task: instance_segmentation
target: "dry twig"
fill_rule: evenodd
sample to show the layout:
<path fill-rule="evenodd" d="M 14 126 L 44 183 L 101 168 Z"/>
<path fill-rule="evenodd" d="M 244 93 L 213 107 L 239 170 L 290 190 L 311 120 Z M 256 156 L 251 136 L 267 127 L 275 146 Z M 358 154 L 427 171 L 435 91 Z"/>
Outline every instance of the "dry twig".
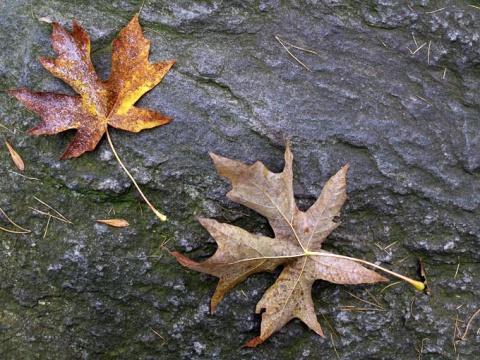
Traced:
<path fill-rule="evenodd" d="M 472 322 L 480 313 L 480 308 L 472 315 L 467 323 L 463 336 L 459 339 L 464 340 L 466 336 L 470 326 Z"/>

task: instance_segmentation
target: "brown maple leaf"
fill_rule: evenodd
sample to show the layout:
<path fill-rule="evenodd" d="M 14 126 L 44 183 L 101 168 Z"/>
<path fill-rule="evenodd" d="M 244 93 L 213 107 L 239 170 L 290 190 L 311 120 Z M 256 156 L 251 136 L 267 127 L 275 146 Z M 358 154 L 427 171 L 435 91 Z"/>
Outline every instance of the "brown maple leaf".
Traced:
<path fill-rule="evenodd" d="M 53 22 L 53 31 L 51 39 L 52 47 L 58 55 L 57 59 L 39 58 L 42 65 L 54 75 L 69 84 L 81 96 L 76 96 L 46 92 L 33 92 L 26 89 L 7 90 L 28 108 L 42 116 L 42 121 L 28 132 L 32 134 L 54 134 L 71 129 L 78 129 L 77 134 L 60 159 L 76 157 L 87 151 L 93 151 L 107 129 L 107 124 L 128 131 L 135 132 L 169 123 L 172 119 L 150 110 L 138 108 L 133 106 L 140 97 L 159 83 L 176 61 L 150 63 L 148 59 L 151 42 L 143 36 L 137 14 L 112 43 L 112 67 L 109 79 L 104 81 L 97 75 L 90 59 L 90 40 L 85 30 L 74 21 L 72 33 L 67 32 L 57 22 Z"/>
<path fill-rule="evenodd" d="M 207 229 L 218 244 L 218 249 L 214 255 L 202 263 L 195 262 L 177 252 L 171 252 L 183 266 L 221 278 L 211 301 L 212 312 L 228 290 L 229 290 L 252 274 L 265 271 L 272 271 L 280 265 L 284 266 L 283 270 L 276 281 L 265 293 L 256 307 L 256 313 L 262 312 L 261 335 L 244 345 L 254 347 L 266 340 L 269 336 L 280 329 L 293 318 L 299 318 L 320 336 L 325 337 L 317 320 L 311 295 L 311 289 L 315 280 L 324 280 L 339 284 L 349 284 L 372 283 L 389 280 L 374 271 L 367 269 L 350 258 L 330 253 L 321 249 L 321 244 L 326 238 L 341 223 L 332 221 L 346 200 L 346 174 L 349 164 L 345 166 L 327 182 L 318 200 L 304 213 L 296 207 L 292 184 L 292 165 L 293 157 L 287 141 L 285 156 L 285 167 L 282 173 L 272 173 L 260 162 L 249 165 L 212 154 L 210 154 L 219 173 L 231 181 L 233 188 L 227 195 L 231 200 L 251 208 L 267 218 L 275 234 L 275 238 L 252 234 L 236 226 L 220 223 L 212 219 L 199 219 L 202 225 Z"/>

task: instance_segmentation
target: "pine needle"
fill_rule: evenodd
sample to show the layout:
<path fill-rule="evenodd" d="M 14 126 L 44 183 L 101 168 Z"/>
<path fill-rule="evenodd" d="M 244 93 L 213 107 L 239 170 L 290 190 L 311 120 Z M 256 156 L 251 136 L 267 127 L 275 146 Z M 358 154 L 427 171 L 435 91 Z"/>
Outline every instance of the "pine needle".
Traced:
<path fill-rule="evenodd" d="M 340 359 L 340 357 L 335 345 L 335 344 L 332 333 L 330 333 L 330 337 L 332 345 L 336 354 L 337 358 Z"/>
<path fill-rule="evenodd" d="M 14 226 L 18 229 L 20 229 L 20 231 L 7 229 L 2 227 L 0 227 L 0 230 L 10 233 L 15 234 L 26 234 L 31 232 L 31 231 L 22 227 L 17 224 L 0 208 L 0 211 L 7 220 Z"/>
<path fill-rule="evenodd" d="M 423 338 L 421 343 L 421 347 L 420 349 L 416 349 L 419 354 L 418 356 L 418 360 L 421 360 L 422 359 L 422 355 L 424 346 L 424 342 L 427 340 L 429 340 L 429 338 Z"/>
<path fill-rule="evenodd" d="M 294 55 L 290 52 L 286 45 L 287 45 L 300 50 L 303 51 L 314 54 L 316 55 L 317 53 L 315 51 L 296 46 L 290 43 L 289 43 L 277 36 L 275 36 L 275 38 L 283 47 L 288 53 L 291 56 L 301 65 L 308 71 L 310 70 L 308 66 L 306 65 L 301 61 Z"/>
<path fill-rule="evenodd" d="M 5 129 L 13 134 L 15 134 L 15 132 L 7 127 L 1 124 L 0 123 L 0 127 Z"/>
<path fill-rule="evenodd" d="M 11 230 L 1 227 L 0 226 L 0 230 L 10 233 L 15 234 L 26 234 L 30 232 L 31 231 L 17 231 Z"/>
<path fill-rule="evenodd" d="M 17 224 L 4 212 L 2 208 L 0 208 L 0 211 L 3 215 L 12 225 L 21 230 L 27 233 L 31 231 L 22 227 Z"/>
<path fill-rule="evenodd" d="M 53 217 L 51 216 L 49 216 L 47 222 L 46 226 L 45 227 L 43 238 L 45 238 L 48 232 L 48 230 L 51 218 Z"/>
<path fill-rule="evenodd" d="M 367 307 L 363 308 L 352 306 L 343 306 L 340 310 L 347 311 L 386 311 L 386 310 L 378 300 L 367 290 L 367 292 L 374 302 L 369 301 L 361 298 L 347 291 L 348 294 L 358 300 L 362 302 L 372 306 L 373 307 Z"/>
<path fill-rule="evenodd" d="M 161 346 L 164 346 L 166 343 L 166 339 L 156 331 L 150 327 L 150 330 L 156 335 L 160 338 L 161 338 L 163 342 L 162 342 Z"/>
<path fill-rule="evenodd" d="M 387 289 L 393 286 L 397 285 L 401 283 L 401 281 L 397 281 L 397 282 L 392 283 L 384 287 L 380 292 L 381 293 Z"/>
<path fill-rule="evenodd" d="M 30 207 L 28 208 L 32 210 L 39 214 L 47 216 L 51 218 L 54 218 L 60 221 L 71 224 L 73 223 L 68 220 L 64 219 L 58 216 L 56 216 L 48 212 L 45 212 L 38 209 L 32 208 L 34 207 Z"/>
<path fill-rule="evenodd" d="M 424 13 L 426 14 L 432 14 L 443 11 L 445 8 L 444 6 L 443 8 L 442 8 L 435 10 Z"/>
<path fill-rule="evenodd" d="M 22 174 L 9 170 L 9 172 L 14 174 L 20 176 L 29 180 L 34 180 L 39 181 L 40 179 L 33 177 L 26 176 Z"/>
<path fill-rule="evenodd" d="M 414 35 L 412 33 L 413 40 L 415 44 L 416 49 L 415 50 L 411 50 L 411 49 L 407 47 L 411 54 L 412 55 L 416 54 L 419 50 L 423 48 L 427 43 L 423 43 L 423 44 L 419 46 L 417 41 Z"/>
<path fill-rule="evenodd" d="M 472 322 L 480 313 L 480 307 L 471 317 L 467 323 L 464 334 L 463 335 L 461 338 L 461 340 L 464 340 L 466 336 L 470 326 Z"/>
<path fill-rule="evenodd" d="M 35 201 L 36 200 L 56 213 L 60 218 L 54 216 L 48 213 L 45 213 L 35 209 L 32 209 L 37 211 L 40 213 L 51 216 L 69 224 L 74 224 L 64 216 L 58 211 L 53 208 L 53 207 L 49 205 L 45 202 L 34 196 Z"/>
<path fill-rule="evenodd" d="M 454 280 L 456 280 L 459 270 L 460 265 L 460 261 L 458 257 L 458 261 L 456 269 L 454 276 Z"/>
<path fill-rule="evenodd" d="M 430 65 L 430 55 L 431 43 L 432 41 L 430 40 L 428 44 L 427 57 L 427 64 Z"/>

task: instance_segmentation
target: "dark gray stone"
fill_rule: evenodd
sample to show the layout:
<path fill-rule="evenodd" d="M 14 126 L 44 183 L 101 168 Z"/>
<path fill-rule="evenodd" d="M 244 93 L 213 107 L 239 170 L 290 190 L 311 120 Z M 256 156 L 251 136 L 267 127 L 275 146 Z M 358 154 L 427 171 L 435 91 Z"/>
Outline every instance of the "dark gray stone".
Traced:
<path fill-rule="evenodd" d="M 26 160 L 25 177 L 18 176 L 5 147 L 0 153 L 0 207 L 17 223 L 33 231 L 20 237 L 0 231 L 0 352 L 3 359 L 202 359 L 308 359 L 329 358 L 366 359 L 417 358 L 422 347 L 422 359 L 474 359 L 480 342 L 479 319 L 473 321 L 466 339 L 454 345 L 456 318 L 462 334 L 468 319 L 480 306 L 480 271 L 478 206 L 480 202 L 479 41 L 480 10 L 466 1 L 356 1 L 145 1 L 139 18 L 146 35 L 152 42 L 151 61 L 178 59 L 162 83 L 140 100 L 139 105 L 175 118 L 172 124 L 135 134 L 114 130 L 110 131 L 117 150 L 153 203 L 170 217 L 164 224 L 155 219 L 115 160 L 105 140 L 95 151 L 62 163 L 58 160 L 74 133 L 35 137 L 24 133 L 40 120 L 3 90 L 22 87 L 44 91 L 71 92 L 69 87 L 43 69 L 37 56 L 54 56 L 49 41 L 52 26 L 36 19 L 45 15 L 69 28 L 73 17 L 90 33 L 93 60 L 98 72 L 106 79 L 110 65 L 110 43 L 142 5 L 142 1 L 9 1 L 1 2 L 0 114 L 2 134 Z M 254 314 L 255 305 L 279 272 L 254 275 L 229 293 L 211 316 L 208 303 L 218 280 L 183 268 L 159 247 L 162 243 L 199 261 L 213 254 L 216 245 L 193 217 L 203 216 L 231 222 L 253 232 L 272 236 L 268 223 L 258 215 L 229 201 L 225 196 L 231 185 L 217 175 L 207 151 L 250 163 L 258 159 L 273 171 L 281 171 L 286 138 L 290 137 L 294 156 L 294 186 L 300 208 L 306 209 L 319 194 L 326 180 L 346 162 L 352 163 L 348 175 L 348 200 L 341 217 L 343 223 L 324 244 L 327 250 L 384 264 L 388 268 L 415 278 L 416 258 L 422 258 L 434 294 L 429 297 L 401 283 L 382 291 L 384 285 L 342 286 L 321 282 L 314 284 L 313 299 L 327 338 L 323 339 L 295 320 L 254 350 L 240 346 L 259 334 L 260 316 Z M 346 292 L 370 301 L 368 289 L 387 311 L 346 312 L 342 306 L 366 306 Z M 34 199 L 34 195 L 65 215 L 73 224 L 51 219 L 45 235 L 48 218 L 30 209 L 49 210 Z M 300 66 L 275 39 L 275 34 L 288 42 L 317 51 L 317 55 L 290 49 L 311 71 Z M 111 217 L 111 211 L 130 222 L 129 228 L 117 229 L 95 223 L 95 219 Z M 12 228 L 2 216 L 0 226 Z"/>

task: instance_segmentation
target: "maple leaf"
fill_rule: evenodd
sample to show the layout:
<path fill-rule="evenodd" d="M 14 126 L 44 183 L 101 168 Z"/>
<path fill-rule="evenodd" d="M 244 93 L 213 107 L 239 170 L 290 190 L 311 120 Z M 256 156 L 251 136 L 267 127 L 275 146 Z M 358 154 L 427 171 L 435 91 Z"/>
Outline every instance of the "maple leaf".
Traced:
<path fill-rule="evenodd" d="M 59 23 L 54 22 L 51 43 L 54 50 L 58 55 L 57 59 L 39 58 L 42 65 L 54 75 L 69 84 L 81 96 L 76 96 L 46 92 L 33 92 L 26 89 L 7 90 L 28 108 L 41 116 L 43 121 L 28 132 L 32 134 L 54 134 L 71 129 L 78 129 L 76 135 L 62 156 L 61 160 L 77 156 L 94 149 L 107 130 L 107 125 L 132 132 L 136 132 L 169 123 L 172 119 L 150 110 L 138 108 L 133 106 L 140 97 L 159 83 L 176 61 L 150 63 L 148 59 L 151 42 L 143 36 L 137 14 L 112 43 L 112 65 L 110 77 L 105 82 L 97 75 L 90 59 L 90 39 L 85 30 L 74 21 L 72 33 L 66 32 Z"/>
<path fill-rule="evenodd" d="M 263 342 L 272 334 L 280 329 L 293 318 L 299 318 L 320 336 L 324 335 L 316 316 L 311 295 L 312 284 L 317 280 L 324 280 L 338 284 L 349 284 L 372 283 L 389 280 L 372 270 L 365 268 L 351 258 L 330 253 L 321 249 L 321 244 L 326 238 L 340 223 L 334 221 L 346 199 L 346 175 L 349 165 L 345 166 L 328 180 L 318 200 L 305 212 L 299 211 L 295 202 L 292 183 L 293 178 L 292 167 L 293 157 L 287 141 L 284 170 L 280 173 L 272 173 L 260 162 L 248 165 L 210 153 L 218 172 L 232 182 L 233 189 L 226 196 L 232 200 L 249 207 L 267 218 L 275 234 L 275 238 L 252 234 L 236 226 L 220 223 L 212 219 L 199 219 L 200 223 L 207 229 L 218 244 L 218 248 L 214 255 L 202 263 L 195 262 L 177 252 L 171 252 L 183 266 L 221 278 L 210 303 L 212 313 L 227 291 L 254 273 L 273 270 L 281 264 L 285 267 L 274 284 L 265 293 L 256 307 L 256 313 L 262 312 L 261 334 L 244 345 L 253 347 Z"/>

